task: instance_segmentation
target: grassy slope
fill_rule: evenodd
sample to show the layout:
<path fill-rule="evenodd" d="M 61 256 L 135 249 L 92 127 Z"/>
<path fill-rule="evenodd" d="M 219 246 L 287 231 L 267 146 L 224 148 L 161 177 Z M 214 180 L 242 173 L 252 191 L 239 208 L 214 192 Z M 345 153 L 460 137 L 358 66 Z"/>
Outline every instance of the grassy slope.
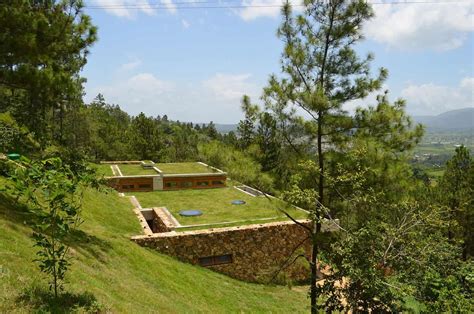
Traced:
<path fill-rule="evenodd" d="M 137 192 L 127 193 L 136 196 L 143 208 L 165 206 L 175 216 L 182 225 L 202 224 L 246 220 L 253 220 L 262 218 L 279 217 L 287 219 L 285 215 L 278 211 L 278 207 L 284 207 L 285 203 L 277 199 L 268 199 L 264 197 L 254 197 L 240 191 L 232 187 L 208 189 L 194 189 L 171 191 Z M 179 211 L 184 209 L 195 209 L 202 210 L 203 215 L 196 217 L 183 217 L 179 215 Z M 291 208 L 287 210 L 294 218 L 306 218 L 308 214 L 295 208 Z M 247 203 L 243 205 L 231 205 L 232 200 L 243 200 Z"/>
<path fill-rule="evenodd" d="M 129 240 L 129 235 L 138 234 L 140 228 L 127 200 L 119 197 L 113 192 L 107 195 L 96 192 L 88 192 L 85 198 L 83 233 L 79 234 L 73 245 L 74 260 L 68 278 L 67 290 L 76 293 L 91 292 L 103 306 L 115 312 L 238 312 L 300 312 L 307 311 L 306 293 L 301 290 L 296 291 L 283 287 L 275 287 L 244 283 L 199 267 L 181 263 L 169 257 L 138 246 Z M 32 306 L 24 303 L 18 304 L 18 296 L 33 286 L 46 284 L 36 265 L 31 262 L 35 255 L 30 228 L 22 223 L 28 217 L 22 210 L 13 205 L 13 202 L 0 194 L 0 312 L 23 312 L 33 310 Z M 0 187 L 5 181 L 0 177 Z"/>

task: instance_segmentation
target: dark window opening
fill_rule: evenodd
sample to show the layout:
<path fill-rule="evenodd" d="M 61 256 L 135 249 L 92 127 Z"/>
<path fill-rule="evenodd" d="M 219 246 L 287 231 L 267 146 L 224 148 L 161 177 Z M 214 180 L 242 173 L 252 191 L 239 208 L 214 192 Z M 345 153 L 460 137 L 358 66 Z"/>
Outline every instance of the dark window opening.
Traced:
<path fill-rule="evenodd" d="M 147 223 L 150 229 L 154 232 L 155 232 L 154 224 L 154 220 L 152 219 L 150 220 L 146 220 Z"/>
<path fill-rule="evenodd" d="M 134 189 L 134 185 L 133 184 L 131 185 L 122 185 L 122 189 Z"/>
<path fill-rule="evenodd" d="M 215 265 L 228 264 L 233 262 L 232 254 L 225 254 L 227 255 L 212 256 L 199 258 L 198 262 L 200 266 L 211 266 Z"/>
<path fill-rule="evenodd" d="M 181 187 L 191 187 L 193 186 L 193 182 L 189 181 L 182 181 L 180 184 Z"/>
<path fill-rule="evenodd" d="M 198 187 L 199 186 L 208 186 L 209 184 L 209 182 L 207 181 L 200 181 L 196 183 Z"/>
<path fill-rule="evenodd" d="M 212 185 L 224 185 L 224 181 L 212 181 Z"/>
<path fill-rule="evenodd" d="M 139 184 L 139 188 L 151 188 L 151 184 Z"/>
<path fill-rule="evenodd" d="M 166 182 L 165 185 L 167 187 L 175 187 L 177 186 L 177 182 Z"/>

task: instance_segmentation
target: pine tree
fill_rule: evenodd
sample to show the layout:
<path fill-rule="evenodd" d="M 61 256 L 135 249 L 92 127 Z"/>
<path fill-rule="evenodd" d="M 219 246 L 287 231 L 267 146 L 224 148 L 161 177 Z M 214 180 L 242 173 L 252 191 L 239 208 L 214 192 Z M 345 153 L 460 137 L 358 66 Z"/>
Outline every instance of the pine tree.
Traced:
<path fill-rule="evenodd" d="M 447 220 L 449 225 L 448 232 L 448 239 L 452 241 L 457 240 L 461 241 L 463 250 L 462 252 L 464 261 L 469 256 L 474 256 L 474 234 L 472 230 L 474 223 L 474 161 L 468 149 L 464 145 L 455 149 L 455 155 L 446 163 L 446 170 L 439 184 L 439 196 L 442 200 L 442 202 L 447 208 Z"/>
<path fill-rule="evenodd" d="M 283 7 L 283 22 L 278 31 L 278 36 L 285 44 L 281 60 L 283 77 L 271 76 L 264 98 L 268 107 L 278 111 L 282 108 L 297 108 L 313 121 L 309 138 L 316 138 L 316 147 L 317 179 L 315 185 L 316 196 L 314 200 L 313 225 L 309 231 L 312 237 L 312 252 L 310 262 L 311 272 L 310 295 L 312 312 L 317 313 L 317 291 L 316 286 L 319 248 L 317 238 L 321 230 L 321 222 L 327 206 L 326 191 L 326 177 L 327 155 L 325 151 L 328 147 L 335 148 L 344 146 L 348 141 L 348 133 L 353 126 L 351 117 L 342 109 L 342 105 L 352 100 L 363 98 L 371 92 L 379 89 L 387 74 L 386 70 L 381 69 L 377 77 L 373 78 L 370 73 L 371 54 L 361 59 L 354 50 L 354 45 L 362 39 L 362 25 L 373 15 L 370 5 L 365 1 L 360 0 L 356 1 L 332 0 L 328 1 L 312 0 L 305 1 L 303 13 L 295 17 L 288 2 Z"/>
<path fill-rule="evenodd" d="M 87 60 L 88 49 L 97 39 L 97 28 L 92 25 L 90 17 L 83 13 L 83 4 L 81 0 L 63 1 L 44 1 L 8 0 L 0 3 L 0 112 L 10 111 L 19 123 L 26 126 L 41 139 L 43 143 L 54 138 L 59 144 L 64 144 L 64 121 L 68 112 L 76 109 L 77 105 L 82 102 L 82 84 L 85 80 L 80 76 L 80 72 Z"/>
<path fill-rule="evenodd" d="M 239 137 L 239 146 L 244 149 L 248 147 L 253 143 L 255 135 L 256 128 L 255 123 L 257 119 L 258 113 L 258 108 L 256 105 L 252 105 L 249 96 L 245 95 L 242 99 L 241 108 L 245 115 L 245 119 L 240 121 L 238 125 L 237 130 Z"/>

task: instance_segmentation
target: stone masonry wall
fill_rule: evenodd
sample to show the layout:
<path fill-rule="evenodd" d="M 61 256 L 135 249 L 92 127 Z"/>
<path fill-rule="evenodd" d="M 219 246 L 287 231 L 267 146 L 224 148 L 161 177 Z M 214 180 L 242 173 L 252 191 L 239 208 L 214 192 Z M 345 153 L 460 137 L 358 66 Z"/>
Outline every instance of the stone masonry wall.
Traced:
<path fill-rule="evenodd" d="M 309 256 L 310 244 L 307 233 L 304 229 L 293 222 L 288 221 L 244 226 L 192 231 L 157 233 L 150 235 L 135 236 L 131 239 L 140 245 L 158 250 L 158 251 L 175 257 L 182 261 L 194 264 L 199 264 L 200 258 L 227 255 L 231 255 L 232 263 L 209 266 L 208 267 L 214 270 L 242 280 L 251 281 L 266 281 L 274 275 L 277 269 L 292 261 L 295 248 L 301 243 L 306 255 Z M 296 263 L 284 270 L 287 277 L 296 280 L 308 279 L 309 271 L 302 263 Z M 307 220 L 302 223 L 309 224 Z"/>
<path fill-rule="evenodd" d="M 174 229 L 174 225 L 166 214 L 164 213 L 162 208 L 153 208 L 154 217 L 153 221 L 153 225 L 154 229 L 153 232 L 158 233 L 170 232 Z"/>

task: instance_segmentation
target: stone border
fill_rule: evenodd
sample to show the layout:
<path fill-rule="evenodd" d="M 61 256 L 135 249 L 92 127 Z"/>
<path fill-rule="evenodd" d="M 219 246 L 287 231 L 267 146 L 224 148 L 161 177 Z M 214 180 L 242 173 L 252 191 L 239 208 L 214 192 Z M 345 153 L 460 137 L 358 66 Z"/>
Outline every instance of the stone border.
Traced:
<path fill-rule="evenodd" d="M 160 232 L 173 232 L 177 229 L 183 229 L 201 227 L 208 227 L 210 228 L 200 230 L 209 230 L 230 228 L 232 227 L 219 227 L 219 226 L 237 223 L 243 223 L 247 221 L 267 221 L 276 219 L 281 218 L 276 216 L 270 217 L 261 218 L 245 220 L 227 221 L 212 223 L 203 224 L 185 225 L 181 225 L 177 219 L 173 215 L 166 207 L 162 207 L 142 208 L 138 200 L 135 196 L 130 196 L 130 200 L 135 207 L 142 211 L 154 211 L 157 219 L 156 223 L 162 227 Z M 288 220 L 283 221 L 265 222 L 263 224 L 280 223 L 288 222 Z M 308 211 L 296 206 L 290 205 L 299 210 L 309 213 Z M 245 224 L 235 227 L 241 227 L 255 225 L 255 223 L 251 224 Z M 271 198 L 278 199 L 273 196 L 259 191 L 261 193 Z M 255 196 L 240 189 L 239 190 L 236 186 L 232 186 L 242 192 L 250 195 Z M 148 230 L 151 230 L 146 222 L 147 221 L 142 213 L 142 218 L 145 219 L 145 223 L 148 227 Z M 153 230 L 151 234 L 155 234 Z M 186 231 L 179 231 L 182 232 L 188 232 Z M 120 194 L 125 195 L 121 193 Z"/>
<path fill-rule="evenodd" d="M 103 164 L 139 164 L 142 162 L 138 160 L 133 160 L 131 161 L 101 161 L 98 163 Z"/>
<path fill-rule="evenodd" d="M 115 164 L 110 166 L 114 175 L 115 176 L 119 177 L 123 177 L 123 174 L 118 166 L 118 165 Z"/>
<path fill-rule="evenodd" d="M 245 185 L 241 185 L 239 186 L 234 186 L 234 188 L 244 193 L 253 197 L 257 197 L 262 196 L 265 194 L 262 192 L 252 188 Z M 249 189 L 254 190 L 259 192 L 259 195 L 254 194 L 243 189 L 240 187 L 245 187 Z"/>
<path fill-rule="evenodd" d="M 197 162 L 198 163 L 202 165 L 210 168 L 215 170 L 219 173 L 226 173 L 220 169 L 217 168 L 209 165 L 203 162 L 199 162 L 201 161 Z"/>

